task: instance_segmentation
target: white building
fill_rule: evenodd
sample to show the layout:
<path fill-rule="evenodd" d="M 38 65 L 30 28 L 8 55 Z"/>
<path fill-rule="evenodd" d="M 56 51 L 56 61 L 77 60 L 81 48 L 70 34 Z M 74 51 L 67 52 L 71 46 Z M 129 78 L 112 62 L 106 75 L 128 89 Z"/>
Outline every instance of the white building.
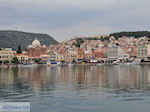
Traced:
<path fill-rule="evenodd" d="M 77 58 L 78 54 L 76 50 L 75 49 L 71 49 L 66 53 L 70 55 L 71 61 L 77 61 Z"/>
<path fill-rule="evenodd" d="M 56 61 L 56 54 L 52 52 L 50 52 L 49 54 L 50 58 L 50 61 Z"/>
<path fill-rule="evenodd" d="M 56 54 L 56 59 L 57 63 L 59 61 L 64 61 L 64 55 L 62 54 Z"/>
<path fill-rule="evenodd" d="M 119 55 L 118 54 L 118 47 L 116 46 L 111 46 L 113 47 L 108 47 L 108 59 L 117 59 Z"/>
<path fill-rule="evenodd" d="M 12 48 L 2 48 L 0 51 L 0 60 L 2 61 L 6 61 L 7 59 L 10 63 L 11 62 L 14 56 L 15 53 L 16 55 L 16 51 L 13 51 Z"/>
<path fill-rule="evenodd" d="M 150 58 L 150 44 L 143 44 L 138 46 L 138 50 L 137 55 L 138 53 L 138 58 L 142 59 L 146 59 Z"/>

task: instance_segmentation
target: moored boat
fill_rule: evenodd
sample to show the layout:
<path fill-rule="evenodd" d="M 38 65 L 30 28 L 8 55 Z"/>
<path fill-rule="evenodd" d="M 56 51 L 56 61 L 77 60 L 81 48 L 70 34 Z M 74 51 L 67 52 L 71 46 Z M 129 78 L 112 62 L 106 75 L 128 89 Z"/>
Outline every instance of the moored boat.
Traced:
<path fill-rule="evenodd" d="M 139 65 L 141 61 L 142 60 L 135 59 L 137 60 L 126 62 L 125 63 L 125 64 L 130 65 Z"/>

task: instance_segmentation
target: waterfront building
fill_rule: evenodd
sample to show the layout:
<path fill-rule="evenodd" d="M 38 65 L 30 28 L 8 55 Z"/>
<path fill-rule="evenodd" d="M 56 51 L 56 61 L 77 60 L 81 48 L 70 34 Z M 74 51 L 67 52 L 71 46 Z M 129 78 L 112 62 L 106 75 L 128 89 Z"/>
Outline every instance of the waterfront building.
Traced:
<path fill-rule="evenodd" d="M 93 53 L 96 60 L 100 61 L 104 56 L 103 51 L 103 49 L 101 48 L 97 49 L 96 49 L 94 53 Z"/>
<path fill-rule="evenodd" d="M 77 60 L 80 61 L 84 60 L 85 58 L 85 53 L 83 48 L 77 48 Z"/>
<path fill-rule="evenodd" d="M 40 55 L 41 60 L 44 62 L 48 62 L 50 60 L 50 56 L 46 54 L 42 55 Z"/>
<path fill-rule="evenodd" d="M 115 59 L 113 60 L 118 59 L 118 46 L 111 46 L 113 47 L 108 47 L 108 59 Z"/>
<path fill-rule="evenodd" d="M 130 55 L 127 53 L 126 53 L 124 49 L 118 46 L 110 46 L 112 47 L 108 47 L 108 59 L 113 60 L 117 60 L 118 59 L 122 60 L 126 60 L 130 58 Z"/>
<path fill-rule="evenodd" d="M 56 57 L 56 61 L 58 61 L 56 62 L 61 61 L 59 62 L 64 61 L 64 55 L 62 54 L 58 54 L 57 52 Z"/>
<path fill-rule="evenodd" d="M 126 44 L 123 48 L 123 51 L 128 54 L 129 54 L 130 57 L 137 57 L 137 46 L 135 45 Z"/>
<path fill-rule="evenodd" d="M 91 53 L 85 53 L 85 59 L 88 63 L 93 57 L 93 54 Z"/>
<path fill-rule="evenodd" d="M 66 53 L 70 55 L 71 61 L 77 61 L 77 57 L 78 55 L 76 49 L 71 49 Z"/>
<path fill-rule="evenodd" d="M 0 53 L 0 60 L 2 61 L 6 61 L 7 59 L 10 63 L 11 62 L 14 56 L 15 53 L 16 55 L 16 51 L 13 51 L 12 48 L 1 48 Z"/>
<path fill-rule="evenodd" d="M 130 57 L 131 56 L 127 53 L 126 53 L 124 49 L 120 47 L 118 47 L 118 59 L 123 60 L 128 60 Z"/>
<path fill-rule="evenodd" d="M 138 48 L 138 58 L 142 59 L 146 59 L 145 60 L 149 58 L 150 58 L 150 44 L 141 44 L 143 45 L 139 45 Z"/>
<path fill-rule="evenodd" d="M 36 37 L 35 39 L 32 43 L 32 44 L 27 47 L 27 54 L 30 59 L 38 59 L 42 56 L 40 55 L 43 55 L 47 54 L 47 49 L 45 45 L 42 46 L 38 40 L 37 39 Z"/>
<path fill-rule="evenodd" d="M 108 56 L 108 47 L 103 47 L 102 49 L 103 55 L 104 57 L 102 58 L 107 58 Z"/>
<path fill-rule="evenodd" d="M 72 62 L 71 57 L 71 55 L 69 54 L 65 54 L 64 57 L 65 62 Z"/>
<path fill-rule="evenodd" d="M 24 54 L 15 54 L 14 56 L 18 58 L 20 64 L 21 63 L 27 63 L 28 61 L 28 56 Z"/>
<path fill-rule="evenodd" d="M 55 62 L 56 60 L 56 53 L 52 52 L 49 52 L 50 60 L 51 62 Z"/>

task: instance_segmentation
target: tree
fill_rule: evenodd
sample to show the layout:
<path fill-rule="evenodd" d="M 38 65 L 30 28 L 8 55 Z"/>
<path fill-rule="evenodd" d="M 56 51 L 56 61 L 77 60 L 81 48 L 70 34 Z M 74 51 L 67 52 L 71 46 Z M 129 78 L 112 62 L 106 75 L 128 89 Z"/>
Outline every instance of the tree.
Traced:
<path fill-rule="evenodd" d="M 122 32 L 110 34 L 109 38 L 111 36 L 113 36 L 117 39 L 123 37 L 121 36 L 133 37 L 137 38 L 145 36 L 150 37 L 150 32 L 146 31 L 139 31 L 135 32 Z"/>
<path fill-rule="evenodd" d="M 84 43 L 83 39 L 81 38 L 79 38 L 75 41 L 78 43 Z"/>
<path fill-rule="evenodd" d="M 19 61 L 17 57 L 13 57 L 12 62 L 12 63 L 17 64 L 19 63 Z"/>
<path fill-rule="evenodd" d="M 61 63 L 65 63 L 65 61 L 63 60 L 61 60 Z"/>
<path fill-rule="evenodd" d="M 141 58 L 141 62 L 144 62 L 146 60 L 142 59 Z"/>
<path fill-rule="evenodd" d="M 5 59 L 4 64 L 8 64 L 9 62 L 10 61 L 6 60 Z"/>
<path fill-rule="evenodd" d="M 25 48 L 25 51 L 27 51 L 27 48 Z"/>
<path fill-rule="evenodd" d="M 34 62 L 39 64 L 41 61 L 41 59 L 34 59 Z"/>
<path fill-rule="evenodd" d="M 76 63 L 76 61 L 74 60 L 71 62 Z"/>
<path fill-rule="evenodd" d="M 77 47 L 80 48 L 80 44 L 78 43 L 74 45 Z"/>
<path fill-rule="evenodd" d="M 0 59 L 0 65 L 3 63 Z"/>
<path fill-rule="evenodd" d="M 22 53 L 20 44 L 18 47 L 17 53 Z"/>

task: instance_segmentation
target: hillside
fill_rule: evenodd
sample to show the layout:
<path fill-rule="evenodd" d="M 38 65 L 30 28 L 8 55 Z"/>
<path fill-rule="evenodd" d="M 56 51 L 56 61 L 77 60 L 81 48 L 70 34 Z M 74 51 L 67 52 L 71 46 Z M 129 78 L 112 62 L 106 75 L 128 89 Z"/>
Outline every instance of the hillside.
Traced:
<path fill-rule="evenodd" d="M 109 35 L 112 36 L 113 36 L 117 39 L 120 37 L 124 36 L 131 37 L 131 36 L 137 38 L 144 36 L 150 37 L 150 32 L 146 31 L 139 31 L 135 32 L 125 32 L 113 33 Z"/>
<path fill-rule="evenodd" d="M 18 31 L 12 31 L 0 30 L 0 48 L 4 48 L 9 47 L 14 48 L 12 49 L 17 50 L 18 46 L 21 45 L 21 48 L 24 50 L 28 45 L 32 44 L 32 43 L 35 38 L 36 36 L 37 38 L 43 46 L 44 45 L 49 46 L 51 44 L 57 44 L 58 42 L 50 36 L 47 34 L 30 33 L 26 32 Z"/>

